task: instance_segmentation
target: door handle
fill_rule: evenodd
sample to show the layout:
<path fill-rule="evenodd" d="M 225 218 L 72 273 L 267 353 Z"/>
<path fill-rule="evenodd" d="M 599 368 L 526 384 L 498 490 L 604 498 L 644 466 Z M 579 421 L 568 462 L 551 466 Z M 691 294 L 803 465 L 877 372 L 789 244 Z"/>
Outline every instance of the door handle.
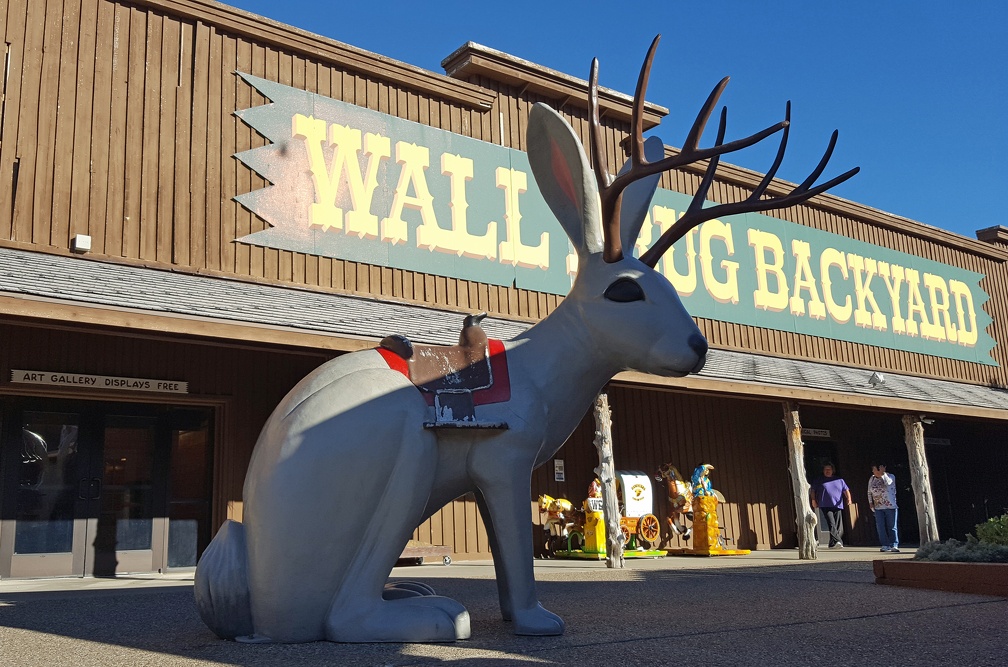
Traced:
<path fill-rule="evenodd" d="M 89 488 L 91 492 L 90 499 L 95 500 L 99 499 L 101 491 L 101 480 L 98 478 L 92 478 L 89 484 Z"/>
<path fill-rule="evenodd" d="M 86 478 L 84 478 L 79 481 L 78 490 L 78 498 L 81 500 L 85 500 L 89 498 L 87 490 L 90 487 L 91 481 Z"/>

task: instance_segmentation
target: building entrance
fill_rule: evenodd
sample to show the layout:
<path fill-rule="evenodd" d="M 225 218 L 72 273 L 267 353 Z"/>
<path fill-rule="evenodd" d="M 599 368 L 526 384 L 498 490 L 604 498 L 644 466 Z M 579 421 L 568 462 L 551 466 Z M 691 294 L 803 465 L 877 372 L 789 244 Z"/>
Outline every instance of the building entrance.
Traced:
<path fill-rule="evenodd" d="M 112 575 L 128 572 L 147 572 L 194 565 L 209 532 L 213 409 L 37 398 L 0 399 L 0 483 L 0 577 Z"/>

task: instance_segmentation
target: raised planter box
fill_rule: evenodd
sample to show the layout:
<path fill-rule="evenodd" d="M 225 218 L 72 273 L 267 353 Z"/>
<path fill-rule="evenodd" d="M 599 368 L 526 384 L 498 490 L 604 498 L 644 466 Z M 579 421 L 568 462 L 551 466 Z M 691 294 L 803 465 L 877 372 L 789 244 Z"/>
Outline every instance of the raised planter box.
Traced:
<path fill-rule="evenodd" d="M 1008 597 L 1008 564 L 1000 563 L 975 563 L 941 562 L 906 559 L 872 561 L 876 583 L 945 591 Z"/>

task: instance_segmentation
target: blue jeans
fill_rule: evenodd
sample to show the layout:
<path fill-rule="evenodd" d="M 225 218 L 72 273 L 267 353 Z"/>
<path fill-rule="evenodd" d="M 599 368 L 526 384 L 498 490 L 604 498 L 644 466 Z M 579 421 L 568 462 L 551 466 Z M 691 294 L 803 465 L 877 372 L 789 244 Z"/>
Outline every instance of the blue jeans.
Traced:
<path fill-rule="evenodd" d="M 879 537 L 880 543 L 883 547 L 898 548 L 899 539 L 897 526 L 898 512 L 897 508 L 882 509 L 876 508 L 874 512 L 877 532 Z"/>

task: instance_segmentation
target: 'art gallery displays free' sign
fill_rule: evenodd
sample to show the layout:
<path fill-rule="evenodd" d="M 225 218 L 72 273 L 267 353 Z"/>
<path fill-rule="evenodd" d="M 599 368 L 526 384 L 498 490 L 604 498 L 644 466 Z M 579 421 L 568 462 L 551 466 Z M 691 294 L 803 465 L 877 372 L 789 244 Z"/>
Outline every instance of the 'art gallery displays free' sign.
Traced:
<path fill-rule="evenodd" d="M 11 382 L 16 383 L 91 389 L 97 389 L 184 394 L 188 393 L 188 383 L 184 381 L 97 375 L 91 374 L 69 373 L 57 371 L 46 371 L 11 369 Z"/>
<path fill-rule="evenodd" d="M 576 255 L 536 187 L 525 153 L 398 118 L 242 73 L 238 74 L 273 103 L 238 111 L 237 115 L 271 143 L 235 156 L 273 185 L 235 197 L 242 204 L 271 226 L 237 240 L 250 244 L 556 294 L 566 294 L 576 271 Z M 668 251 L 657 267 L 676 287 L 688 311 L 695 316 L 988 364 L 994 341 L 985 330 L 991 319 L 982 308 L 988 297 L 980 286 L 981 274 L 759 214 L 749 213 L 705 222 Z M 692 198 L 677 192 L 658 190 L 634 251 L 639 255 L 687 208 Z"/>

